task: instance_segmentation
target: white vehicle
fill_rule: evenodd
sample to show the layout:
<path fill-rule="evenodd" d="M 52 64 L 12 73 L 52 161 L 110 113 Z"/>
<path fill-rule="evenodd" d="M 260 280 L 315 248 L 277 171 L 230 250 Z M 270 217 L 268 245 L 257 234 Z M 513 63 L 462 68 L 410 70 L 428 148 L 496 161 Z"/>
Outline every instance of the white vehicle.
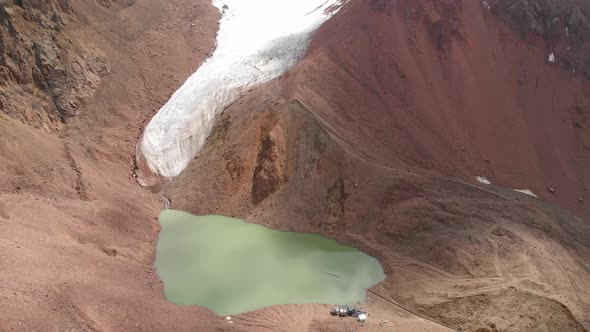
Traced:
<path fill-rule="evenodd" d="M 358 322 L 364 323 L 365 322 L 367 318 L 367 314 L 365 313 L 360 313 L 357 317 Z"/>

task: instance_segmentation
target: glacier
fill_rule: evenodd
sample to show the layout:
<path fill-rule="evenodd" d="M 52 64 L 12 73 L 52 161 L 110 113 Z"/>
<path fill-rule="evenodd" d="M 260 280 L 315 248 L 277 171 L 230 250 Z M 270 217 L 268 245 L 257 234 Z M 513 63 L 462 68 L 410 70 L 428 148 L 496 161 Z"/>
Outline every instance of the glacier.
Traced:
<path fill-rule="evenodd" d="M 213 0 L 212 4 L 219 9 L 222 15 L 217 36 L 217 46 L 211 57 L 174 93 L 170 99 L 149 122 L 137 146 L 136 154 L 138 163 L 148 167 L 140 167 L 136 175 L 140 185 L 151 186 L 177 176 L 200 151 L 211 131 L 216 117 L 224 108 L 239 98 L 242 92 L 252 87 L 276 78 L 297 63 L 307 49 L 313 32 L 341 8 L 347 0 Z"/>

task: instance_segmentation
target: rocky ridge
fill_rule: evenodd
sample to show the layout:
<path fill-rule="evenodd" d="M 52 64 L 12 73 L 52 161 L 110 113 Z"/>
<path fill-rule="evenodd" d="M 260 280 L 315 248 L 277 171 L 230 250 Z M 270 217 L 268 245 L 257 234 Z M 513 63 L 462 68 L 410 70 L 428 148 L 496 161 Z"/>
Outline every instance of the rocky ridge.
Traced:
<path fill-rule="evenodd" d="M 23 122 L 49 131 L 57 129 L 70 118 L 78 114 L 80 108 L 91 98 L 101 79 L 109 73 L 109 66 L 105 57 L 99 49 L 74 38 L 68 31 L 69 26 L 76 24 L 77 17 L 69 0 L 53 0 L 49 1 L 37 0 L 5 0 L 0 3 L 0 111 Z"/>
<path fill-rule="evenodd" d="M 524 39 L 544 46 L 549 54 L 554 54 L 556 62 L 568 67 L 573 71 L 578 71 L 590 80 L 590 2 L 581 0 L 492 0 L 490 1 L 483 1 L 483 5 L 490 9 L 493 13 L 503 18 L 516 28 Z"/>

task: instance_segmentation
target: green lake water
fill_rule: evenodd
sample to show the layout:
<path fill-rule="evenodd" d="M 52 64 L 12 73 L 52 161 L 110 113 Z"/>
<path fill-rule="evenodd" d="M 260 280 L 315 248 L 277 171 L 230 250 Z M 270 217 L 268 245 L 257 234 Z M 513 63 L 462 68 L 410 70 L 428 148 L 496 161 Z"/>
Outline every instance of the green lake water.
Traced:
<path fill-rule="evenodd" d="M 278 304 L 303 304 L 308 303 L 349 304 L 364 301 L 366 289 L 385 279 L 382 267 L 376 259 L 354 248 L 342 245 L 335 241 L 318 235 L 276 231 L 262 226 L 222 216 L 196 216 L 176 210 L 164 210 L 160 216 L 161 231 L 157 247 L 156 265 L 159 276 L 164 283 L 166 299 L 176 304 L 205 306 L 219 315 L 234 315 Z"/>

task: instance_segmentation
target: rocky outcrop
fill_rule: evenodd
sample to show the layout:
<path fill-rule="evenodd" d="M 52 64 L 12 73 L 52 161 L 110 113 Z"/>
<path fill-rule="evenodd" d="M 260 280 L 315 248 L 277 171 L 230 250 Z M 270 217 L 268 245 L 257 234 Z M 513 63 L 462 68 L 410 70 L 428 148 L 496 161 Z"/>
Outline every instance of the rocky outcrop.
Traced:
<path fill-rule="evenodd" d="M 254 173 L 252 184 L 252 202 L 257 205 L 271 194 L 278 190 L 281 185 L 286 181 L 286 143 L 283 130 L 280 126 L 276 126 L 268 133 L 263 134 L 258 154 L 256 167 Z"/>
<path fill-rule="evenodd" d="M 102 78 L 109 73 L 109 67 L 105 57 L 95 48 L 77 43 L 66 31 L 68 25 L 75 21 L 74 11 L 69 0 L 7 0 L 0 2 L 0 110 L 6 114 L 29 124 L 49 130 L 59 128 L 60 124 L 78 113 L 80 108 L 92 95 Z"/>
<path fill-rule="evenodd" d="M 522 37 L 532 42 L 539 41 L 545 44 L 548 52 L 554 54 L 556 61 L 574 70 L 579 70 L 590 80 L 590 31 L 590 2 L 581 0 L 496 0 L 487 2 L 491 11 L 506 20 L 520 32 Z"/>
<path fill-rule="evenodd" d="M 521 37 L 529 42 L 545 48 L 549 59 L 549 54 L 553 54 L 552 61 L 564 66 L 573 71 L 583 74 L 586 78 L 590 79 L 590 26 L 590 2 L 582 0 L 481 0 L 481 8 L 500 18 L 520 33 Z M 455 19 L 458 12 L 464 4 L 464 0 L 437 0 L 430 2 L 394 0 L 371 0 L 370 4 L 374 11 L 390 15 L 397 13 L 407 18 L 414 18 L 423 17 L 428 27 L 431 37 L 439 50 L 446 53 L 450 48 L 454 37 L 464 37 L 460 31 L 460 22 Z"/>
<path fill-rule="evenodd" d="M 105 7 L 110 7 L 115 3 L 120 5 L 123 7 L 128 7 L 134 4 L 136 0 L 96 0 L 98 4 L 99 4 Z"/>

